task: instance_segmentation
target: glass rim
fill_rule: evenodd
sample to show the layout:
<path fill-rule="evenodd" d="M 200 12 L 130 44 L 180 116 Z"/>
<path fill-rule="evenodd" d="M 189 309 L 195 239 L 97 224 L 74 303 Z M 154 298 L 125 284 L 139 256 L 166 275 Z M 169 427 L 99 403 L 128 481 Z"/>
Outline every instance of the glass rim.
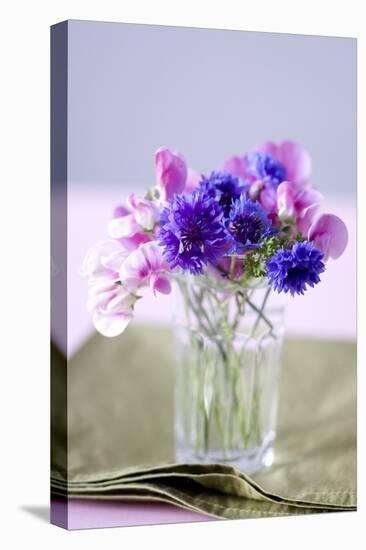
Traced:
<path fill-rule="evenodd" d="M 267 289 L 271 288 L 266 277 L 254 278 L 245 285 L 239 283 L 239 279 L 227 280 L 227 283 L 223 277 L 222 281 L 206 273 L 197 275 L 189 273 L 176 272 L 178 273 L 173 274 L 173 279 L 178 282 L 182 282 L 188 284 L 194 283 L 196 285 L 205 288 L 209 288 L 220 289 L 224 291 L 243 290 Z"/>

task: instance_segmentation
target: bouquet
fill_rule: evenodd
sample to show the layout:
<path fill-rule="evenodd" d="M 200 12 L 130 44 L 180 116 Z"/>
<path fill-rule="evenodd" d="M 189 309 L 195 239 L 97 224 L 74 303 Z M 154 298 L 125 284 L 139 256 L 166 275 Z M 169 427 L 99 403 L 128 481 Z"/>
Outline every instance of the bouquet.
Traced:
<path fill-rule="evenodd" d="M 156 183 L 142 197 L 131 193 L 123 204 L 116 207 L 108 227 L 109 239 L 98 242 L 87 253 L 82 269 L 89 282 L 88 306 L 96 330 L 109 338 L 121 334 L 131 321 L 143 287 L 149 287 L 154 294 L 170 294 L 172 287 L 172 279 L 186 273 L 198 280 L 213 279 L 224 288 L 246 289 L 265 282 L 276 293 L 302 294 L 319 283 L 329 258 L 337 259 L 343 252 L 348 238 L 346 226 L 339 217 L 327 213 L 319 214 L 319 207 L 323 197 L 310 183 L 311 161 L 309 154 L 302 146 L 291 141 L 279 143 L 265 142 L 246 154 L 231 157 L 224 162 L 221 169 L 202 176 L 189 169 L 182 155 L 167 148 L 161 148 L 155 152 Z M 250 299 L 246 293 L 244 302 Z"/>

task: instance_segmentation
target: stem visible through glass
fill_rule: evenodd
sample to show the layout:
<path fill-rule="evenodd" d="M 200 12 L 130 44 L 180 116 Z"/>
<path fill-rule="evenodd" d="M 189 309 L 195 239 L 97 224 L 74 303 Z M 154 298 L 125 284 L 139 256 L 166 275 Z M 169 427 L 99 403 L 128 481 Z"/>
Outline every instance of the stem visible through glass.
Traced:
<path fill-rule="evenodd" d="M 196 350 L 195 368 L 202 370 L 197 377 L 197 391 L 196 402 L 197 420 L 195 448 L 203 457 L 207 457 L 211 447 L 221 447 L 224 458 L 230 460 L 234 449 L 244 449 L 254 441 L 257 447 L 261 442 L 259 419 L 260 397 L 258 374 L 259 367 L 257 354 L 260 348 L 263 334 L 254 350 L 253 381 L 252 396 L 250 400 L 250 410 L 246 410 L 242 397 L 245 383 L 243 375 L 247 352 L 247 343 L 254 338 L 262 320 L 269 329 L 268 334 L 275 337 L 272 323 L 264 313 L 271 289 L 267 288 L 261 305 L 257 306 L 253 301 L 255 288 L 251 293 L 239 286 L 232 285 L 228 288 L 222 287 L 217 289 L 209 285 L 195 285 L 180 279 L 179 283 L 185 303 L 187 328 L 192 337 L 192 351 Z M 253 325 L 240 350 L 236 350 L 235 341 L 238 328 L 246 313 L 246 305 L 257 314 Z M 202 334 L 202 338 L 197 346 L 197 331 Z M 220 375 L 221 368 L 223 372 L 223 380 Z"/>

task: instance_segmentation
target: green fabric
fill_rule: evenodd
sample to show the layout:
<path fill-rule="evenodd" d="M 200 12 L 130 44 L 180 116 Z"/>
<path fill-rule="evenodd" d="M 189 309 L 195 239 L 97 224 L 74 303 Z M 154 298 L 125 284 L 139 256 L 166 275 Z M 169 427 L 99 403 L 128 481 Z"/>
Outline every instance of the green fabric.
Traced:
<path fill-rule="evenodd" d="M 85 498 L 161 500 L 222 518 L 236 518 L 301 514 L 356 509 L 356 345 L 351 343 L 297 340 L 286 340 L 280 391 L 279 424 L 275 452 L 275 463 L 271 468 L 250 478 L 228 465 L 174 464 L 173 420 L 174 416 L 174 365 L 171 332 L 158 328 L 130 327 L 122 337 L 110 339 L 95 335 L 68 363 L 67 454 L 61 446 L 66 429 L 62 411 L 53 410 L 53 444 L 52 489 L 54 494 L 66 494 L 70 497 Z M 61 375 L 66 365 L 53 354 L 53 370 Z"/>

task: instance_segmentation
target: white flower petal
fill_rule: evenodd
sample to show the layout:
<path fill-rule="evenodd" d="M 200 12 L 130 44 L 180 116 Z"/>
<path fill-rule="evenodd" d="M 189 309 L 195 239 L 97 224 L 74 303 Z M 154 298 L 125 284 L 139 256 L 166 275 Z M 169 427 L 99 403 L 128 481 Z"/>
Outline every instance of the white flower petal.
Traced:
<path fill-rule="evenodd" d="M 148 230 L 152 230 L 159 216 L 159 212 L 156 206 L 152 203 L 145 204 L 141 203 L 135 212 L 135 219 L 144 229 Z"/>
<path fill-rule="evenodd" d="M 83 263 L 79 271 L 81 275 L 84 275 L 90 277 L 96 277 L 105 274 L 105 267 L 102 265 L 101 260 L 103 257 L 107 257 L 111 254 L 121 249 L 121 245 L 117 241 L 109 240 L 104 240 L 96 243 L 89 249 L 86 255 Z"/>
<path fill-rule="evenodd" d="M 118 273 L 120 269 L 122 264 L 127 257 L 130 252 L 125 249 L 121 247 L 119 249 L 106 256 L 101 257 L 101 262 L 103 266 L 117 273 Z"/>
<path fill-rule="evenodd" d="M 131 237 L 141 230 L 141 228 L 135 219 L 134 215 L 131 214 L 126 216 L 115 218 L 110 221 L 108 225 L 108 232 L 110 236 L 116 239 L 124 237 Z"/>
<path fill-rule="evenodd" d="M 91 312 L 95 311 L 96 309 L 100 309 L 104 307 L 114 298 L 116 294 L 112 292 L 102 292 L 104 293 L 99 293 L 95 295 L 89 296 L 89 298 L 86 305 L 87 305 L 87 309 L 90 313 Z"/>
<path fill-rule="evenodd" d="M 100 278 L 89 288 L 89 296 L 94 296 L 98 294 L 108 292 L 115 291 L 119 291 L 121 285 L 117 285 L 115 280 L 112 279 Z"/>
<path fill-rule="evenodd" d="M 130 314 L 132 313 L 132 309 L 136 301 L 136 297 L 127 291 L 123 290 L 124 291 L 120 292 L 110 300 L 107 304 L 105 309 L 107 313 L 123 313 Z"/>
<path fill-rule="evenodd" d="M 112 314 L 106 315 L 96 311 L 93 316 L 93 323 L 96 330 L 104 336 L 109 337 L 114 337 L 119 335 L 123 333 L 134 316 L 131 314 Z"/>

